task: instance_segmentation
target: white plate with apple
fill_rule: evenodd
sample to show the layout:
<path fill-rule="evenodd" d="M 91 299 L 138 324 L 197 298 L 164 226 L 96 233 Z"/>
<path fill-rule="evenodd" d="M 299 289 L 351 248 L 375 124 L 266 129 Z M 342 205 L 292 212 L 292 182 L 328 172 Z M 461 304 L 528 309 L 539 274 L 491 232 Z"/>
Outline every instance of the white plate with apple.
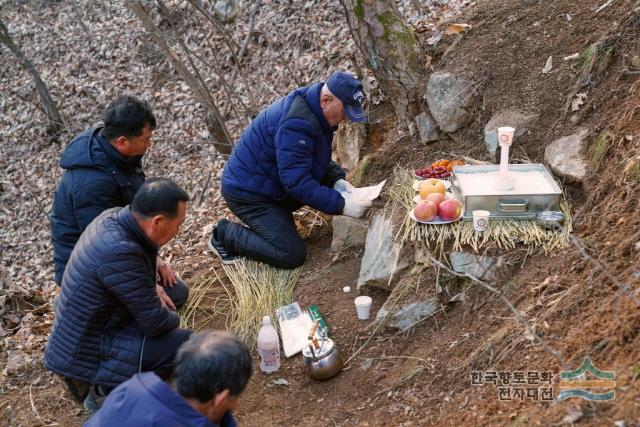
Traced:
<path fill-rule="evenodd" d="M 430 199 L 422 199 L 420 195 L 419 194 L 415 196 L 414 196 L 413 200 L 416 204 L 425 201 Z M 454 197 L 452 193 L 451 192 L 447 192 L 444 194 L 444 198 L 447 199 L 454 199 Z M 433 194 L 435 193 L 431 193 L 429 194 Z M 440 194 L 442 193 L 437 193 Z"/>
<path fill-rule="evenodd" d="M 424 224 L 434 224 L 434 225 L 451 223 L 459 220 L 464 214 L 462 204 L 454 198 L 448 198 L 437 204 L 433 201 L 427 200 L 417 204 L 409 213 L 410 218 L 417 222 Z"/>
<path fill-rule="evenodd" d="M 452 184 L 448 181 L 435 178 L 428 178 L 430 179 L 422 180 L 414 180 L 413 183 L 412 187 L 415 191 L 419 191 L 420 189 L 420 184 L 423 183 L 429 183 L 432 185 L 436 185 L 434 181 L 442 183 L 446 190 L 450 189 L 450 188 Z"/>

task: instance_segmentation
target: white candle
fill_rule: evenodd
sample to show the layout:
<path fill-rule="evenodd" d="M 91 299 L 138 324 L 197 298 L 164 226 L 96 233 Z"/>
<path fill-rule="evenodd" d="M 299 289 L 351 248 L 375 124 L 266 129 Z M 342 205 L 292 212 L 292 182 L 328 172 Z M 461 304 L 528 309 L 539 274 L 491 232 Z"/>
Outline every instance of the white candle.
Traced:
<path fill-rule="evenodd" d="M 501 147 L 500 172 L 505 178 L 508 174 L 509 154 L 509 148 L 512 143 L 514 133 L 515 129 L 511 127 L 500 127 L 497 129 L 498 135 L 499 144 Z"/>

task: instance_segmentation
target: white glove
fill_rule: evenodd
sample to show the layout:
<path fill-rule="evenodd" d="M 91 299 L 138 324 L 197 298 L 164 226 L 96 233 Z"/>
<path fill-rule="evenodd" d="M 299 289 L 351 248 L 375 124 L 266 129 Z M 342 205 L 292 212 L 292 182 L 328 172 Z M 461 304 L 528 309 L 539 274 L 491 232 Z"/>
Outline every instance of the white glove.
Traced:
<path fill-rule="evenodd" d="M 351 193 L 354 189 L 353 185 L 350 184 L 350 183 L 343 179 L 339 179 L 334 183 L 333 188 L 334 189 L 342 194 L 345 193 Z"/>
<path fill-rule="evenodd" d="M 343 210 L 343 215 L 349 216 L 355 218 L 359 218 L 363 215 L 367 208 L 372 205 L 372 201 L 356 200 L 348 196 L 344 196 L 345 204 Z"/>

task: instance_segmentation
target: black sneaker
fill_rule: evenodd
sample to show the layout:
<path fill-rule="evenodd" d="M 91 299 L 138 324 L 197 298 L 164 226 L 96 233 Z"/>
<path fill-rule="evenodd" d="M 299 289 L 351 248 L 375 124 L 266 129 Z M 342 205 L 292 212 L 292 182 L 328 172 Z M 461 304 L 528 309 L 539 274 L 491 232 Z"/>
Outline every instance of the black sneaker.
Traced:
<path fill-rule="evenodd" d="M 222 264 L 229 265 L 235 264 L 236 256 L 228 252 L 224 247 L 224 245 L 215 238 L 215 230 L 212 234 L 211 238 L 208 243 L 209 248 L 214 254 L 220 258 Z"/>
<path fill-rule="evenodd" d="M 90 384 L 82 381 L 71 379 L 66 377 L 62 377 L 70 393 L 75 400 L 79 403 L 83 403 L 89 392 L 90 388 Z"/>

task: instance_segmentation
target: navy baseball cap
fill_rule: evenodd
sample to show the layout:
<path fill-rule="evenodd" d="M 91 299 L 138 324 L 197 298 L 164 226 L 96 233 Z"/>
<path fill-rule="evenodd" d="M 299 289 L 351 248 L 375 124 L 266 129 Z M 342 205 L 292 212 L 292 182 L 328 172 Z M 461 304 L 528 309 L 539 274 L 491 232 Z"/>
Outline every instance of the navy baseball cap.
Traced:
<path fill-rule="evenodd" d="M 363 122 L 367 120 L 366 116 L 362 107 L 364 96 L 362 83 L 350 74 L 345 72 L 337 71 L 332 74 L 327 81 L 326 84 L 331 93 L 337 97 L 344 105 L 344 110 L 348 119 L 353 122 Z"/>

